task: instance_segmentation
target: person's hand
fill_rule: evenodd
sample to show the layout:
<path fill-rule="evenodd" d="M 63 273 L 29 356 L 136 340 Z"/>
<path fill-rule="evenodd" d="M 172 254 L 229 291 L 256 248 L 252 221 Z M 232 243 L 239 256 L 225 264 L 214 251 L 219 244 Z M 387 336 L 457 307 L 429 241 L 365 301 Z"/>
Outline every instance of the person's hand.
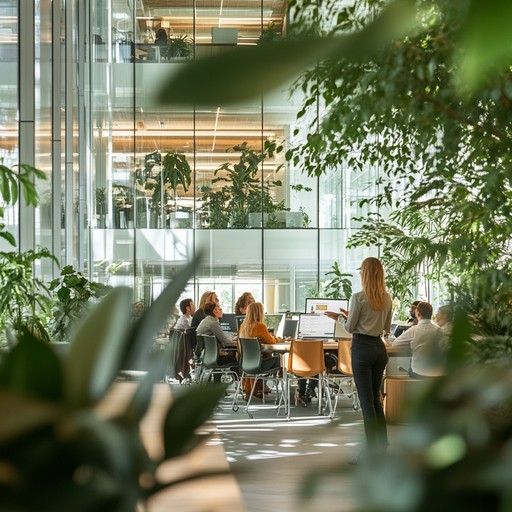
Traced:
<path fill-rule="evenodd" d="M 342 313 L 338 313 L 330 311 L 326 311 L 324 314 L 330 318 L 336 321 L 338 321 L 337 320 L 341 314 Z"/>
<path fill-rule="evenodd" d="M 276 341 L 277 343 L 281 343 L 283 340 L 283 338 L 281 337 L 276 337 Z"/>

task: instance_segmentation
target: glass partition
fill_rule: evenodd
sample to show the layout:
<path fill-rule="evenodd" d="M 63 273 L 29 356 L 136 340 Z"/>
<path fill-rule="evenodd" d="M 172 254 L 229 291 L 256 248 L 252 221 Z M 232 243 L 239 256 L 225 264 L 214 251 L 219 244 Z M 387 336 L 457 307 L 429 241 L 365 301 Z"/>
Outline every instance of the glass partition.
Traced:
<path fill-rule="evenodd" d="M 0 157 L 6 166 L 11 167 L 19 163 L 18 106 L 18 31 L 17 0 L 5 0 L 0 5 L 0 70 L 2 78 L 0 82 L 0 95 L 2 99 L 0 103 Z M 17 234 L 18 216 L 15 208 L 7 208 L 4 217 L 7 230 L 16 238 Z M 0 245 L 1 250 L 11 250 L 11 246 L 1 238 Z"/>

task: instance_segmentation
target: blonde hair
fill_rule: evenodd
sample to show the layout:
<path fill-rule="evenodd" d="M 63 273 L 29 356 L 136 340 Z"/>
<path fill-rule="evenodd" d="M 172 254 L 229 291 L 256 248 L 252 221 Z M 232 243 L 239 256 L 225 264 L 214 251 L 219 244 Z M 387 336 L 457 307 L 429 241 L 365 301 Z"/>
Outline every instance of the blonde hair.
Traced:
<path fill-rule="evenodd" d="M 239 337 L 252 337 L 252 331 L 255 325 L 264 321 L 264 311 L 263 304 L 259 302 L 255 302 L 249 304 L 247 308 L 246 316 L 240 327 L 239 332 Z"/>
<path fill-rule="evenodd" d="M 361 274 L 362 288 L 368 299 L 370 306 L 373 310 L 380 311 L 384 310 L 386 305 L 386 301 L 385 299 L 388 294 L 386 287 L 384 276 L 384 270 L 380 260 L 374 257 L 367 257 L 362 263 L 360 268 Z"/>
<path fill-rule="evenodd" d="M 213 291 L 205 291 L 201 296 L 199 304 L 199 309 L 204 309 L 205 305 L 211 302 L 215 302 L 214 298 L 213 297 L 217 294 Z"/>

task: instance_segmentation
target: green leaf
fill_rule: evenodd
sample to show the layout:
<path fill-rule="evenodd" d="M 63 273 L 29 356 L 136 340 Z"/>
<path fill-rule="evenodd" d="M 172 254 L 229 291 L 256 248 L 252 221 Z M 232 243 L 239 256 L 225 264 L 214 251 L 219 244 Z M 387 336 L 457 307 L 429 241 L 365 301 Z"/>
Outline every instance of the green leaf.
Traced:
<path fill-rule="evenodd" d="M 512 17 L 512 2 L 500 0 L 473 0 L 470 4 L 468 16 L 462 33 L 460 45 L 462 49 L 460 70 L 457 79 L 459 85 L 467 92 L 471 92 L 498 72 L 507 70 L 512 62 L 512 39 L 510 35 L 510 21 Z"/>
<path fill-rule="evenodd" d="M 48 343 L 40 340 L 27 331 L 20 335 L 18 343 L 12 348 L 0 365 L 0 388 L 49 401 L 60 401 L 63 396 L 63 371 L 61 362 Z"/>
<path fill-rule="evenodd" d="M 197 264 L 202 254 L 198 253 L 192 261 L 181 269 L 172 279 L 170 283 L 166 286 L 160 295 L 143 315 L 141 319 L 137 322 L 128 336 L 125 363 L 129 365 L 134 361 L 138 360 L 147 350 L 148 340 L 152 340 L 157 334 L 159 329 L 163 326 L 169 315 L 169 309 L 171 304 L 176 304 L 182 292 L 193 275 Z"/>
<path fill-rule="evenodd" d="M 3 391 L 0 394 L 0 417 L 3 419 L 0 422 L 0 445 L 4 446 L 11 441 L 26 434 L 26 433 L 52 423 L 62 414 L 62 410 L 56 405 L 45 401 L 37 400 L 31 397 L 21 395 L 17 392 Z"/>
<path fill-rule="evenodd" d="M 164 442 L 165 458 L 177 457 L 186 453 L 197 445 L 201 438 L 195 434 L 196 429 L 204 423 L 211 415 L 213 410 L 220 398 L 224 396 L 225 392 L 226 386 L 217 384 L 193 388 L 178 396 L 168 412 L 164 422 Z"/>
<path fill-rule="evenodd" d="M 301 72 L 321 59 L 332 57 L 344 58 L 355 60 L 368 56 L 381 49 L 383 45 L 389 45 L 393 38 L 402 37 L 417 25 L 415 1 L 410 0 L 395 0 L 367 27 L 359 32 L 348 35 L 329 38 L 314 38 L 276 42 L 270 45 L 265 45 L 242 47 L 205 59 L 200 59 L 184 66 L 180 72 L 172 74 L 164 84 L 157 100 L 165 104 L 227 104 L 241 102 L 272 90 L 280 84 L 295 77 Z"/>
<path fill-rule="evenodd" d="M 88 406 L 97 402 L 105 393 L 119 372 L 126 349 L 127 335 L 131 312 L 131 290 L 127 288 L 116 288 L 99 303 L 94 305 L 85 321 L 79 328 L 71 342 L 65 358 L 65 381 L 66 401 L 72 407 Z"/>

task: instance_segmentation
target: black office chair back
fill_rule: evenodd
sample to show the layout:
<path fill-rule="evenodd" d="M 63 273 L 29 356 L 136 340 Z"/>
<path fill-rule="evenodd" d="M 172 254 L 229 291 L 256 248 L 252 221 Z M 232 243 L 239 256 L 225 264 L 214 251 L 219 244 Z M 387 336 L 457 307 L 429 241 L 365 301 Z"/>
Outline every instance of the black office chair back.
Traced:
<path fill-rule="evenodd" d="M 191 327 L 185 330 L 185 341 L 188 347 L 194 352 L 197 345 L 197 341 L 196 328 Z"/>
<path fill-rule="evenodd" d="M 219 350 L 216 337 L 208 335 L 201 335 L 204 343 L 203 365 L 209 368 L 215 368 L 218 364 Z M 198 342 L 199 340 L 199 334 L 198 336 Z"/>
<path fill-rule="evenodd" d="M 261 346 L 258 338 L 239 338 L 241 354 L 241 369 L 247 374 L 256 374 L 261 373 L 261 363 L 262 359 L 261 350 Z"/>
<path fill-rule="evenodd" d="M 204 337 L 205 336 L 196 334 L 196 345 L 194 351 L 194 353 L 197 358 L 201 358 L 205 345 L 204 341 Z"/>

